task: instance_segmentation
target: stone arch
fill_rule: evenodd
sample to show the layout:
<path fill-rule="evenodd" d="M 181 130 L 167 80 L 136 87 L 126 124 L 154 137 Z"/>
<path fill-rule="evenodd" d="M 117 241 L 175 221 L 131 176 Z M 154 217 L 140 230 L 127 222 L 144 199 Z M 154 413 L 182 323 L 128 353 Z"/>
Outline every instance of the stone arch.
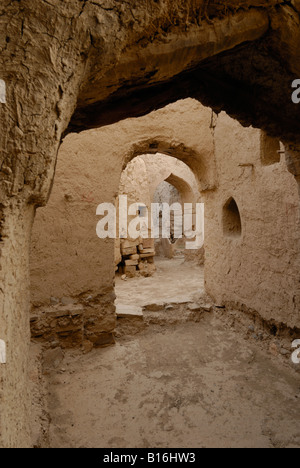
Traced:
<path fill-rule="evenodd" d="M 143 139 L 133 144 L 128 152 L 124 155 L 123 171 L 129 162 L 137 156 L 151 154 L 165 154 L 181 161 L 189 167 L 195 176 L 199 183 L 199 191 L 202 192 L 215 189 L 217 184 L 217 176 L 215 168 L 214 160 L 208 159 L 204 154 L 185 144 L 172 138 L 169 138 L 159 136 L 144 140 Z"/>
<path fill-rule="evenodd" d="M 141 182 L 144 180 L 143 167 L 141 163 L 145 164 L 145 168 L 148 175 L 148 184 L 149 193 L 145 200 L 150 215 L 151 205 L 156 189 L 161 183 L 165 181 L 172 185 L 177 189 L 181 196 L 183 205 L 185 203 L 193 204 L 192 210 L 193 222 L 193 230 L 196 225 L 196 208 L 195 203 L 201 199 L 200 190 L 205 191 L 207 187 L 205 180 L 199 181 L 199 172 L 206 165 L 210 166 L 209 161 L 204 161 L 203 155 L 199 152 L 182 144 L 174 143 L 174 139 L 169 143 L 166 137 L 158 139 L 156 136 L 154 139 L 144 140 L 134 143 L 126 153 L 120 176 L 120 185 L 124 191 L 125 186 L 122 180 L 125 171 L 134 160 L 138 159 Z M 121 249 L 121 241 L 117 238 L 115 245 L 115 258 L 116 268 L 122 258 Z M 151 170 L 151 166 L 155 161 L 157 157 L 157 167 L 160 167 L 160 172 L 155 173 Z M 137 192 L 132 186 L 132 173 L 128 182 L 130 188 Z M 199 171 L 195 174 L 191 167 L 196 168 Z M 141 197 L 140 189 L 136 188 L 140 195 Z M 144 200 L 135 200 L 137 201 L 144 202 Z M 173 162 L 172 166 L 169 160 Z M 165 163 L 166 167 L 162 168 Z M 186 164 L 190 161 L 190 165 Z M 150 162 L 150 167 L 147 166 Z M 133 165 L 131 171 L 134 169 Z"/>
<path fill-rule="evenodd" d="M 186 163 L 200 180 L 199 191 L 213 191 L 217 184 L 217 178 L 213 139 L 210 129 L 211 110 L 202 106 L 194 100 L 185 100 L 133 121 L 129 119 L 116 125 L 67 136 L 62 144 L 57 162 L 56 177 L 51 197 L 46 207 L 38 208 L 32 241 L 35 256 L 31 256 L 32 303 L 37 304 L 44 304 L 50 297 L 77 296 L 90 289 L 97 295 L 100 288 L 112 292 L 115 273 L 114 266 L 109 260 L 114 248 L 107 241 L 106 256 L 102 266 L 97 253 L 99 241 L 95 233 L 95 227 L 97 223 L 96 210 L 98 204 L 103 202 L 115 203 L 119 190 L 122 171 L 133 158 L 139 155 L 155 154 L 159 151 Z M 63 292 L 64 282 L 58 279 L 64 277 L 66 269 L 73 277 L 67 284 L 67 291 Z M 46 273 L 39 263 L 38 257 L 43 257 L 48 266 Z M 60 232 L 56 232 L 58 206 L 59 206 Z M 105 286 L 98 283 L 99 276 L 106 279 Z M 60 261 L 62 250 L 65 259 L 63 265 Z M 76 222 L 77 233 L 72 229 Z M 166 171 L 166 177 L 170 177 L 170 171 Z M 39 281 L 42 273 L 44 281 Z M 94 268 L 88 268 L 94 262 Z M 90 233 L 87 239 L 86 232 Z"/>
<path fill-rule="evenodd" d="M 172 173 L 165 181 L 174 186 L 179 192 L 181 194 L 183 203 L 193 203 L 198 199 L 197 195 L 194 191 L 191 186 L 187 181 L 180 177 Z"/>
<path fill-rule="evenodd" d="M 159 145 L 156 137 L 153 143 L 147 141 L 146 146 L 144 142 L 134 144 L 130 151 L 126 152 L 126 161 L 129 160 L 124 170 L 138 157 L 139 163 L 144 160 L 147 168 L 150 159 L 149 177 L 149 199 L 151 204 L 157 188 L 163 181 L 173 185 L 180 195 L 182 207 L 186 203 L 192 205 L 186 208 L 192 216 L 191 233 L 200 225 L 196 220 L 196 205 L 202 198 L 200 193 L 201 187 L 201 181 L 197 180 L 197 176 L 186 163 L 189 155 L 189 149 L 183 145 L 176 145 L 172 146 L 167 143 L 168 139 L 164 138 L 163 142 Z M 175 248 L 179 248 L 187 254 L 193 254 L 188 257 L 197 256 L 199 249 L 195 247 L 192 251 L 188 250 L 183 247 L 185 243 L 185 236 L 181 239 L 177 239 L 176 244 L 172 244 L 170 240 L 166 239 L 161 239 L 153 242 L 160 252 L 168 253 L 168 258 L 173 258 Z M 197 163 L 201 155 L 198 151 L 191 150 L 193 166 L 198 168 L 202 165 Z M 116 265 L 121 257 L 121 243 L 118 238 L 115 247 L 115 254 Z M 158 170 L 157 174 L 151 171 L 151 167 L 158 158 L 157 165 Z M 162 148 L 167 148 L 168 154 L 155 151 L 159 148 L 162 152 Z M 184 148 L 185 161 L 182 160 L 182 148 Z M 203 255 L 204 249 L 201 247 L 201 260 L 204 260 Z M 149 155 L 149 148 L 153 150 Z M 169 160 L 174 161 L 173 166 Z M 163 170 L 163 164 L 167 165 Z M 140 175 L 143 172 L 140 167 Z M 150 214 L 150 206 L 149 205 L 148 210 Z M 140 151 L 145 152 L 139 155 Z M 124 188 L 124 182 L 121 187 Z"/>

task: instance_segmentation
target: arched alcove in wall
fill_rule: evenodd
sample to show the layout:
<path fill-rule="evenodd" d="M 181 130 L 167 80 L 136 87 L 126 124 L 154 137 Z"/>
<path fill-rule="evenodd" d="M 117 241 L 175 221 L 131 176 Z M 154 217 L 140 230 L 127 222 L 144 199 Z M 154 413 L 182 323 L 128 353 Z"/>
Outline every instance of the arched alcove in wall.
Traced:
<path fill-rule="evenodd" d="M 189 234 L 184 228 L 184 219 L 180 222 L 180 214 L 184 213 L 183 217 L 190 214 L 191 220 L 190 233 L 195 232 L 197 223 L 196 216 L 196 204 L 202 200 L 202 198 L 197 188 L 197 183 L 195 178 L 191 171 L 186 167 L 185 174 L 181 171 L 175 171 L 161 183 L 157 187 L 153 197 L 154 201 L 161 204 L 166 202 L 172 205 L 178 205 L 177 211 L 178 215 L 176 217 L 176 207 L 172 212 L 170 237 L 167 239 L 159 239 L 156 243 L 156 248 L 160 253 L 168 258 L 173 258 L 177 254 L 185 255 L 186 260 L 198 258 L 199 264 L 203 265 L 204 259 L 204 253 L 201 247 L 201 254 L 199 255 L 200 248 L 190 249 L 186 248 L 186 244 Z M 204 227 L 204 219 L 200 224 Z M 163 220 L 161 214 L 161 225 Z M 205 216 L 203 211 L 202 216 Z"/>
<path fill-rule="evenodd" d="M 225 204 L 223 208 L 223 215 L 222 219 L 223 225 L 223 232 L 225 237 L 231 238 L 235 238 L 237 239 L 241 237 L 242 233 L 242 221 L 240 211 L 237 204 L 236 200 L 231 197 Z"/>
<path fill-rule="evenodd" d="M 210 152 L 200 151 L 181 142 L 173 138 L 170 139 L 160 136 L 149 139 L 143 139 L 138 142 L 133 144 L 130 149 L 125 155 L 124 164 L 124 169 L 131 160 L 137 156 L 146 155 L 157 155 L 162 154 L 173 157 L 186 164 L 193 173 L 196 178 L 199 185 L 199 191 L 212 190 L 216 188 L 217 182 L 217 177 L 214 157 L 211 157 Z"/>

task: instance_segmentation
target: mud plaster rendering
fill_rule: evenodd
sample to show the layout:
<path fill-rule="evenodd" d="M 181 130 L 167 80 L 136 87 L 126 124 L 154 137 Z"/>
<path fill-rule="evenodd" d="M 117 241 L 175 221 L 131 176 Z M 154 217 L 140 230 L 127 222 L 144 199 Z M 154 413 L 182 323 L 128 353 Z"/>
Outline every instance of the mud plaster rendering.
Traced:
<path fill-rule="evenodd" d="M 22 0 L 17 2 L 4 2 L 0 7 L 0 77 L 6 84 L 6 104 L 0 104 L 1 133 L 0 222 L 0 273 L 1 277 L 0 308 L 1 338 L 7 343 L 7 364 L 1 365 L 0 446 L 30 446 L 28 419 L 30 404 L 27 381 L 30 332 L 29 256 L 31 231 L 36 208 L 47 203 L 51 189 L 61 140 L 65 135 L 116 123 L 121 120 L 145 115 L 180 99 L 194 98 L 218 112 L 225 111 L 244 125 L 253 125 L 285 144 L 287 169 L 300 184 L 299 109 L 291 101 L 291 83 L 300 76 L 299 44 L 299 1 L 263 1 L 175 1 L 119 2 L 109 0 L 104 4 L 97 1 L 37 2 L 33 0 Z M 208 213 L 219 237 L 224 206 L 229 201 L 230 212 L 241 215 L 241 239 L 226 239 L 226 254 L 222 251 L 217 258 L 208 245 L 206 261 L 206 289 L 219 302 L 232 301 L 252 307 L 267 318 L 274 316 L 290 326 L 298 323 L 297 308 L 299 293 L 295 286 L 295 275 L 299 249 L 294 185 L 282 161 L 277 167 L 265 166 L 257 173 L 258 153 L 243 144 L 243 166 L 231 167 L 237 178 L 231 188 L 225 189 L 225 181 L 234 179 L 228 172 L 239 152 L 229 156 L 226 144 L 214 149 L 216 167 L 212 167 L 210 149 L 197 169 L 194 141 L 197 136 L 191 132 L 184 148 L 174 132 L 158 142 L 155 152 L 166 153 L 171 142 L 172 153 L 187 163 L 201 181 L 200 189 L 206 196 Z M 152 152 L 146 137 L 135 147 L 123 146 L 124 152 L 113 153 L 116 140 L 97 144 L 97 149 L 106 154 L 110 177 L 103 178 L 101 189 L 112 201 L 117 196 L 121 171 L 134 155 Z M 113 247 L 107 242 L 105 256 L 96 271 L 101 279 L 100 303 L 113 304 L 112 282 L 114 274 Z M 81 272 L 85 285 L 78 276 L 73 284 L 65 284 L 57 294 L 67 292 L 72 298 L 87 289 L 99 293 L 99 285 L 86 266 Z M 254 268 L 246 273 L 248 244 L 255 241 Z M 77 227 L 83 240 L 91 218 L 87 209 Z M 223 255 L 226 259 L 213 282 L 210 273 Z M 80 243 L 80 235 L 76 245 L 68 245 L 64 255 L 75 255 Z M 210 147 L 211 132 L 203 135 L 203 150 Z M 276 238 L 269 230 L 275 219 L 280 233 Z M 86 207 L 90 206 L 90 193 L 81 194 Z M 91 137 L 84 134 L 72 137 L 77 143 Z M 258 294 L 252 295 L 256 274 L 259 280 Z M 240 284 L 229 282 L 238 270 Z M 249 226 L 252 219 L 259 221 L 254 232 Z M 67 191 L 77 202 L 76 181 L 73 191 Z M 113 322 L 113 306 L 108 314 L 111 330 Z M 211 208 L 221 201 L 222 208 L 215 211 Z M 40 302 L 41 291 L 37 289 L 35 301 Z M 290 227 L 287 239 L 282 226 Z M 283 185 L 277 184 L 277 176 L 285 180 Z M 266 308 L 258 302 L 264 296 Z M 144 134 L 152 139 L 153 135 L 145 129 Z M 222 288 L 228 279 L 228 292 Z M 275 201 L 284 201 L 279 209 Z M 96 162 L 96 147 L 92 154 Z M 287 307 L 282 305 L 287 295 Z M 75 267 L 71 276 L 77 277 Z M 124 121 L 119 128 L 127 128 Z M 75 169 L 71 167 L 67 179 Z M 246 285 L 241 295 L 241 284 Z M 237 205 L 231 204 L 231 196 Z M 92 252 L 95 240 L 91 240 Z M 66 260 L 66 268 L 72 261 Z"/>
<path fill-rule="evenodd" d="M 134 202 L 141 198 L 148 203 L 152 198 L 156 187 L 173 173 L 195 189 L 195 183 L 189 169 L 181 166 L 183 160 L 192 169 L 198 184 L 198 200 L 205 201 L 205 281 L 206 291 L 218 305 L 230 305 L 255 311 L 266 320 L 273 320 L 292 328 L 300 326 L 298 274 L 300 257 L 297 251 L 299 214 L 297 184 L 287 169 L 284 155 L 272 148 L 276 163 L 265 165 L 266 149 L 259 130 L 246 129 L 222 112 L 211 127 L 212 111 L 191 100 L 182 101 L 135 121 L 126 121 L 104 129 L 67 137 L 61 148 L 53 192 L 47 207 L 38 210 L 32 238 L 31 282 L 32 300 L 34 306 L 50 304 L 50 298 L 71 298 L 73 302 L 91 296 L 97 303 L 95 312 L 105 324 L 97 330 L 107 332 L 113 331 L 114 319 L 113 297 L 114 283 L 114 241 L 95 238 L 96 208 L 99 201 L 113 202 L 119 191 L 121 177 L 121 193 L 130 185 L 129 201 Z M 238 232 L 225 231 L 227 218 L 231 216 L 230 207 L 226 212 L 226 203 L 232 199 L 237 207 L 240 226 Z M 162 172 L 163 152 L 182 160 L 175 164 L 173 157 Z M 149 155 L 132 159 L 151 150 L 157 158 Z M 111 294 L 111 313 L 106 309 Z M 126 163 L 130 163 L 125 172 L 121 175 Z M 153 182 L 149 195 L 149 179 Z M 105 174 L 111 174 L 105 183 Z M 141 178 L 134 179 L 137 172 Z M 115 169 L 113 177 L 112 163 Z"/>

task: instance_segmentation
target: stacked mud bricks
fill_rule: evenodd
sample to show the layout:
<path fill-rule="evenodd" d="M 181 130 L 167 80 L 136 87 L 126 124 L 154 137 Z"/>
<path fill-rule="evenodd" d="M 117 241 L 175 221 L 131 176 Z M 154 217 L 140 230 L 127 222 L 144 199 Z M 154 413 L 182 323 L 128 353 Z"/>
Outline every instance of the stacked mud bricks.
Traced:
<path fill-rule="evenodd" d="M 155 272 L 154 258 L 155 254 L 154 241 L 153 239 L 147 239 L 139 238 L 136 240 L 121 240 L 121 245 L 122 263 L 120 264 L 119 271 L 124 274 L 128 277 L 134 277 L 139 275 L 146 276 L 150 276 Z"/>

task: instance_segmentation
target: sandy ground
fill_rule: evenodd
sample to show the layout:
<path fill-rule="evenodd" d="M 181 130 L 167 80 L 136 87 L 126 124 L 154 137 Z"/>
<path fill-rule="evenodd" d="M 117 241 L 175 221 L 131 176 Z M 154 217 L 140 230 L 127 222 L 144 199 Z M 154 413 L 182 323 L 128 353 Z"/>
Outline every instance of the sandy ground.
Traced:
<path fill-rule="evenodd" d="M 255 448 L 300 447 L 299 371 L 300 366 L 292 366 L 289 351 L 282 355 L 276 338 L 262 334 L 259 341 L 248 322 L 238 321 L 233 314 L 216 309 L 212 312 L 204 313 L 199 322 L 153 325 L 138 334 L 117 339 L 116 346 L 95 350 L 85 355 L 78 351 L 66 351 L 54 368 L 44 374 L 44 395 L 40 394 L 41 378 L 33 364 L 31 378 L 35 383 L 33 416 L 35 420 L 33 431 L 37 446 L 56 448 L 165 448 L 244 447 Z M 140 278 L 127 281 L 117 280 L 118 302 L 136 304 L 173 301 L 175 297 L 182 302 L 199 294 L 203 289 L 203 270 L 178 260 L 172 261 L 159 261 L 157 274 L 152 278 Z M 42 420 L 43 434 L 38 426 Z M 35 347 L 38 359 L 39 345 Z M 141 293 L 137 299 L 136 290 Z M 291 346 L 287 341 L 286 349 Z"/>
<path fill-rule="evenodd" d="M 49 443 L 51 447 L 152 448 L 244 447 L 300 447 L 299 396 L 299 375 L 274 356 L 264 353 L 254 342 L 245 340 L 234 332 L 226 329 L 220 320 L 213 316 L 208 316 L 198 324 L 191 323 L 168 328 L 154 328 L 109 348 L 96 350 L 86 356 L 67 352 L 61 370 L 49 378 L 49 410 L 51 418 Z"/>
<path fill-rule="evenodd" d="M 117 297 L 116 304 L 129 304 L 140 306 L 158 301 L 169 303 L 193 302 L 198 296 L 204 293 L 204 267 L 200 267 L 192 263 L 186 262 L 181 258 L 171 260 L 167 259 L 156 258 L 155 263 L 157 270 L 153 277 L 145 278 L 143 277 L 130 279 L 123 281 L 120 276 L 116 276 L 116 293 Z"/>

